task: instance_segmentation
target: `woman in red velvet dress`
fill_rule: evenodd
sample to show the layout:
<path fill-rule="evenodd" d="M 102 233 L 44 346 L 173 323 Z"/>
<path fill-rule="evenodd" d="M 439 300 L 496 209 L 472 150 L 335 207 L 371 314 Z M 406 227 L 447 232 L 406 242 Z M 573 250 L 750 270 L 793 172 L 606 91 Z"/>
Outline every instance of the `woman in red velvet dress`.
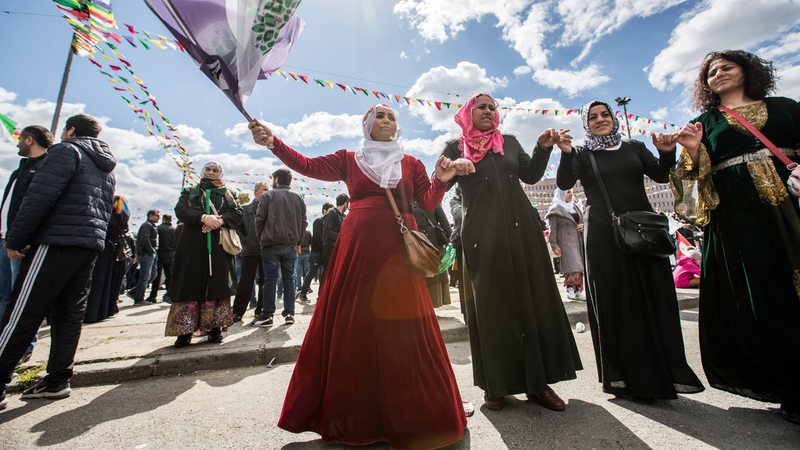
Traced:
<path fill-rule="evenodd" d="M 438 448 L 458 442 L 462 437 L 466 424 L 465 411 L 424 279 L 408 263 L 399 228 L 383 188 L 391 189 L 407 226 L 416 229 L 411 203 L 412 197 L 427 211 L 440 204 L 449 180 L 456 174 L 468 174 L 473 167 L 468 161 L 438 160 L 433 178 L 429 178 L 425 168 L 418 159 L 404 154 L 397 140 L 396 112 L 386 105 L 375 105 L 363 118 L 364 142 L 358 152 L 342 150 L 321 157 L 307 158 L 277 139 L 266 126 L 255 120 L 249 124 L 255 142 L 268 148 L 291 169 L 306 176 L 326 181 L 345 181 L 351 198 L 350 212 L 343 225 L 328 266 L 317 304 L 291 379 L 278 426 L 292 432 L 314 431 L 327 440 L 355 446 L 387 441 L 392 448 Z"/>

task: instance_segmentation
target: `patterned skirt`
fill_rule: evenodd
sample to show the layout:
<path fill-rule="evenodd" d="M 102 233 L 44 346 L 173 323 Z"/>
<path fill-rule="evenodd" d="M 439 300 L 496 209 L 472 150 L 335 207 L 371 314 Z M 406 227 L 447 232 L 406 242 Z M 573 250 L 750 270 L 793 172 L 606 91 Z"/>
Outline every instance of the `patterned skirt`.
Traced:
<path fill-rule="evenodd" d="M 573 287 L 577 293 L 583 291 L 583 272 L 573 272 L 571 273 L 564 274 L 564 287 Z"/>
<path fill-rule="evenodd" d="M 225 298 L 182 302 L 176 302 L 171 305 L 166 324 L 165 336 L 179 336 L 198 332 L 205 334 L 215 328 L 226 330 L 233 322 L 230 296 Z"/>

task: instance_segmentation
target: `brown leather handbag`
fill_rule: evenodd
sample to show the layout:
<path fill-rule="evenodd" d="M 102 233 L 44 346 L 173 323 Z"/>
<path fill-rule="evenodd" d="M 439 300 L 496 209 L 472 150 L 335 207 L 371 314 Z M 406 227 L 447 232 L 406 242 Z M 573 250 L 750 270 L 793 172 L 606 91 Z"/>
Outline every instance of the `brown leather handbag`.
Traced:
<path fill-rule="evenodd" d="M 418 272 L 426 277 L 431 277 L 439 273 L 439 267 L 441 264 L 443 253 L 438 247 L 431 243 L 423 233 L 410 229 L 406 226 L 397 206 L 393 196 L 389 189 L 385 189 L 386 194 L 395 215 L 397 221 L 400 227 L 400 231 L 403 237 L 404 245 L 411 266 Z"/>

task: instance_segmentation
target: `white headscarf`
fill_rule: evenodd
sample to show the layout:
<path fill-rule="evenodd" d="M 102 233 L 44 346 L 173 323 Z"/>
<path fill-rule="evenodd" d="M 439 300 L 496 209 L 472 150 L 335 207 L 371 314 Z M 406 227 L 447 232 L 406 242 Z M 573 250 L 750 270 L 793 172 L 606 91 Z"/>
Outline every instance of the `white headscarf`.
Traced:
<path fill-rule="evenodd" d="M 572 202 L 566 202 L 566 191 L 556 188 L 554 192 L 553 200 L 553 204 L 562 206 L 567 212 L 571 214 L 575 212 L 575 198 L 573 192 L 573 198 Z"/>
<path fill-rule="evenodd" d="M 356 152 L 355 159 L 358 166 L 367 177 L 382 188 L 395 188 L 402 178 L 402 167 L 401 162 L 404 156 L 403 148 L 397 140 L 401 133 L 399 127 L 393 139 L 387 142 L 373 140 L 370 135 L 378 108 L 384 108 L 390 110 L 397 120 L 398 115 L 396 111 L 384 104 L 378 104 L 370 108 L 363 117 L 362 124 L 364 138 L 361 149 Z"/>

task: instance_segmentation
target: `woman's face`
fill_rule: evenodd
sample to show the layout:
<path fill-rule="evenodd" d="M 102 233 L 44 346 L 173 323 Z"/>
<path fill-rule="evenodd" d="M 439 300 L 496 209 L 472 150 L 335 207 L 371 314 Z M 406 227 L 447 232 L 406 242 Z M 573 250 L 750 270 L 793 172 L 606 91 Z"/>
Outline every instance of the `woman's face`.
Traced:
<path fill-rule="evenodd" d="M 722 95 L 742 90 L 744 89 L 744 72 L 741 66 L 731 61 L 722 58 L 718 58 L 710 63 L 707 78 L 707 83 L 712 92 L 718 95 Z"/>
<path fill-rule="evenodd" d="M 572 202 L 573 200 L 573 192 L 570 188 L 570 190 L 565 191 L 565 202 L 568 203 Z"/>
<path fill-rule="evenodd" d="M 384 108 L 377 108 L 370 133 L 371 139 L 375 141 L 382 141 L 387 142 L 393 140 L 397 130 L 397 124 L 395 115 L 391 110 Z"/>
<path fill-rule="evenodd" d="M 472 111 L 471 110 L 472 115 L 473 127 L 482 132 L 490 130 L 494 127 L 494 123 L 497 113 L 494 100 L 487 96 L 483 95 L 476 98 Z"/>
<path fill-rule="evenodd" d="M 588 122 L 588 126 L 591 133 L 596 136 L 605 136 L 611 134 L 613 127 L 613 118 L 609 110 L 603 105 L 596 105 L 591 107 L 587 118 Z"/>
<path fill-rule="evenodd" d="M 208 178 L 216 180 L 220 178 L 221 171 L 218 165 L 214 164 L 209 164 L 204 168 L 202 178 Z"/>

